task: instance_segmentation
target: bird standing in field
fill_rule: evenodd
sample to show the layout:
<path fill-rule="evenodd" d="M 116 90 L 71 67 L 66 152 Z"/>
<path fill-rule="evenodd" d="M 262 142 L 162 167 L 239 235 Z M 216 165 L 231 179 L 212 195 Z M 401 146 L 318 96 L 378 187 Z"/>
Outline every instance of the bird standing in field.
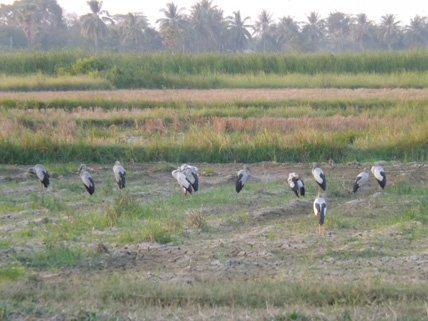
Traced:
<path fill-rule="evenodd" d="M 319 187 L 318 188 L 319 193 L 321 190 L 321 189 L 325 191 L 326 189 L 326 178 L 324 172 L 318 167 L 318 163 L 313 163 L 312 170 L 313 177 L 314 177 Z"/>
<path fill-rule="evenodd" d="M 353 192 L 354 194 L 357 190 L 368 182 L 369 174 L 369 172 L 367 168 L 364 168 L 363 172 L 359 173 L 354 184 L 353 188 Z"/>
<path fill-rule="evenodd" d="M 248 165 L 244 165 L 242 169 L 238 172 L 238 176 L 236 182 L 236 192 L 239 193 L 242 189 L 251 173 L 251 172 Z"/>
<path fill-rule="evenodd" d="M 90 195 L 91 195 L 94 193 L 95 189 L 94 181 L 90 174 L 86 170 L 86 165 L 82 163 L 78 171 L 79 176 L 80 176 L 83 183 L 83 184 Z"/>
<path fill-rule="evenodd" d="M 373 167 L 372 165 L 371 171 L 375 177 L 381 188 L 384 189 L 386 185 L 386 177 L 385 172 L 381 166 L 380 167 L 378 162 L 377 161 Z"/>
<path fill-rule="evenodd" d="M 188 194 L 186 193 L 192 194 L 192 187 L 191 183 L 187 180 L 186 175 L 178 169 L 171 172 L 172 176 L 176 179 L 182 190 L 182 203 L 184 200 L 184 195 Z"/>
<path fill-rule="evenodd" d="M 180 168 L 181 172 L 183 172 L 190 183 L 192 187 L 194 192 L 197 192 L 198 190 L 198 169 L 197 167 L 186 164 L 182 164 Z"/>
<path fill-rule="evenodd" d="M 41 189 L 43 185 L 46 189 L 47 189 L 50 183 L 49 177 L 50 177 L 46 169 L 43 165 L 39 164 L 37 164 L 33 167 L 28 169 L 27 171 L 28 173 L 36 176 L 39 180 L 41 184 Z"/>
<path fill-rule="evenodd" d="M 315 216 L 318 218 L 319 224 L 319 232 L 321 235 L 321 227 L 323 231 L 323 236 L 325 232 L 324 222 L 326 214 L 327 208 L 326 202 L 324 198 L 320 196 L 320 192 L 319 192 L 316 199 L 315 198 L 313 207 Z"/>
<path fill-rule="evenodd" d="M 115 180 L 119 187 L 119 189 L 121 189 L 125 187 L 126 179 L 125 181 L 126 171 L 119 161 L 116 161 L 113 167 L 113 169 Z"/>
<path fill-rule="evenodd" d="M 288 183 L 291 189 L 295 194 L 297 197 L 298 199 L 299 197 L 299 193 L 301 196 L 305 196 L 305 190 L 304 183 L 301 177 L 297 173 L 293 172 L 294 173 L 289 173 L 288 179 Z"/>

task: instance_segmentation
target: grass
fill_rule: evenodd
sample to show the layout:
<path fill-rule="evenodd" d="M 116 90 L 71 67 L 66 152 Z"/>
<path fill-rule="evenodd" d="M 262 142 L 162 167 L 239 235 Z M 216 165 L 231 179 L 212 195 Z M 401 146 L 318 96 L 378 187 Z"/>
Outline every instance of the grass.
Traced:
<path fill-rule="evenodd" d="M 378 314 L 392 315 L 387 306 L 393 306 L 398 316 L 404 318 L 423 319 L 426 312 L 423 307 L 428 295 L 424 282 L 397 281 L 397 274 L 388 263 L 378 266 L 376 262 L 384 259 L 401 261 L 416 254 L 427 237 L 423 225 L 414 222 L 425 221 L 426 205 L 423 182 L 399 184 L 392 184 L 397 178 L 388 175 L 390 184 L 384 196 L 374 199 L 367 196 L 369 203 L 366 207 L 356 207 L 352 214 L 343 213 L 341 204 L 354 196 L 343 191 L 342 167 L 327 170 L 329 211 L 326 219 L 327 231 L 334 234 L 321 239 L 317 234 L 317 224 L 312 212 L 312 196 L 317 192 L 308 167 L 299 167 L 307 186 L 307 197 L 297 201 L 285 182 L 285 175 L 269 176 L 276 173 L 271 170 L 266 173 L 260 165 L 253 173 L 259 180 L 250 180 L 238 196 L 233 192 L 233 183 L 228 184 L 218 172 L 223 167 L 216 164 L 200 164 L 199 168 L 208 168 L 213 176 L 201 176 L 201 190 L 181 203 L 180 189 L 168 172 L 175 163 L 128 165 L 128 187 L 120 192 L 114 184 L 110 165 L 90 165 L 98 187 L 92 198 L 85 194 L 75 173 L 76 163 L 47 165 L 54 178 L 50 188 L 43 197 L 37 193 L 37 182 L 25 180 L 13 181 L 2 187 L 5 192 L 12 188 L 18 191 L 33 186 L 35 191 L 10 193 L 10 202 L 20 200 L 23 210 L 32 210 L 4 223 L 14 227 L 2 241 L 1 251 L 10 254 L 9 259 L 1 259 L 0 278 L 0 300 L 9 319 L 13 319 L 16 312 L 47 317 L 61 314 L 87 316 L 106 320 L 113 315 L 120 319 L 130 312 L 154 318 L 158 309 L 187 311 L 187 317 L 196 306 L 205 313 L 209 310 L 226 311 L 233 308 L 238 313 L 253 309 L 257 320 L 312 320 L 323 311 L 339 321 L 349 310 L 360 314 L 362 320 Z M 396 195 L 413 202 L 411 207 L 394 205 L 394 214 L 384 209 L 395 202 Z M 359 197 L 377 190 L 374 181 L 360 191 Z M 14 168 L 16 172 L 8 175 L 20 175 L 15 166 L 2 166 L 0 176 Z M 351 274 L 365 276 L 355 280 L 347 279 Z M 329 273 L 345 271 L 345 275 L 333 276 Z M 176 282 L 189 277 L 191 282 Z M 376 274 L 369 262 L 378 267 Z M 168 311 L 158 313 L 164 319 Z M 395 167 L 387 165 L 388 174 Z M 411 175 L 412 166 L 405 169 Z M 67 188 L 76 185 L 81 189 Z"/>
<path fill-rule="evenodd" d="M 296 97 L 287 102 L 282 96 L 288 92 L 277 92 L 263 103 L 258 103 L 260 98 L 247 98 L 250 105 L 245 107 L 240 97 L 248 92 L 221 91 L 218 103 L 211 101 L 212 106 L 204 106 L 206 100 L 211 97 L 209 92 L 199 93 L 193 98 L 186 98 L 190 92 L 180 92 L 181 97 L 176 98 L 171 91 L 169 98 L 162 98 L 163 92 L 150 93 L 155 104 L 152 108 L 110 109 L 101 107 L 86 109 L 80 108 L 68 109 L 56 108 L 36 109 L 4 109 L 0 111 L 0 145 L 4 151 L 0 156 L 3 163 L 74 162 L 111 162 L 117 160 L 143 162 L 149 161 L 186 162 L 190 159 L 201 162 L 252 162 L 268 160 L 277 161 L 306 162 L 316 160 L 320 161 L 332 158 L 337 162 L 346 161 L 370 161 L 377 159 L 410 161 L 415 160 L 422 161 L 427 158 L 425 145 L 428 135 L 425 124 L 427 110 L 425 102 L 428 98 L 426 92 L 417 92 L 413 98 L 399 91 L 386 98 L 382 92 L 366 92 L 378 98 L 358 100 L 347 91 L 324 92 L 303 90 L 289 93 Z M 321 97 L 317 99 L 302 100 L 303 95 L 313 96 L 319 93 Z M 75 93 L 67 98 L 73 101 Z M 177 102 L 187 100 L 182 106 Z M 41 157 L 39 150 L 45 151 Z"/>

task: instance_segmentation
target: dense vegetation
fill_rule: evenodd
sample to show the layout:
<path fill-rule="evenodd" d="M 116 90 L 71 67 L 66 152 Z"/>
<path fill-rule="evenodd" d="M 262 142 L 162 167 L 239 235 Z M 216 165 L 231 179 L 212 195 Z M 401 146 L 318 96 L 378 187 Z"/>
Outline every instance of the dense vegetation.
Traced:
<path fill-rule="evenodd" d="M 0 90 L 59 90 L 129 88 L 254 88 L 262 87 L 281 88 L 324 88 L 328 87 L 345 88 L 385 88 L 402 87 L 427 88 L 428 51 L 420 50 L 401 52 L 374 52 L 333 54 L 329 53 L 307 54 L 223 54 L 217 53 L 195 54 L 152 53 L 132 54 L 102 53 L 96 54 L 86 51 L 73 51 L 27 52 L 0 53 L 0 73 L 4 74 L 0 87 Z"/>
<path fill-rule="evenodd" d="M 428 42 L 428 30 L 426 17 L 415 14 L 414 18 L 406 22 L 399 21 L 395 14 L 386 14 L 376 23 L 363 13 L 356 15 L 340 12 L 332 12 L 326 17 L 322 17 L 316 12 L 308 12 L 306 21 L 298 21 L 282 12 L 275 13 L 279 18 L 275 21 L 271 12 L 264 10 L 256 17 L 246 17 L 244 7 L 226 16 L 222 9 L 211 0 L 198 0 L 187 10 L 171 2 L 161 9 L 165 17 L 156 21 L 156 26 L 151 24 L 144 13 L 131 12 L 127 14 L 109 14 L 109 7 L 103 7 L 102 1 L 94 0 L 88 1 L 88 13 L 79 17 L 72 14 L 64 14 L 56 0 L 19 0 L 10 5 L 0 5 L 0 50 L 70 48 L 94 48 L 98 50 L 133 51 L 142 51 L 165 50 L 177 52 L 240 52 L 246 50 L 252 51 L 297 52 L 383 50 L 425 48 Z"/>

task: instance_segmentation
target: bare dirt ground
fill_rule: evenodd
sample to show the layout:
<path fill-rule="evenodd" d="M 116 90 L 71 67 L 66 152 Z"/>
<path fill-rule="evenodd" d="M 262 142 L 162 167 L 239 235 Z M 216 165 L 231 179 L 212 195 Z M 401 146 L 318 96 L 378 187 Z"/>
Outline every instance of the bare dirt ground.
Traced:
<path fill-rule="evenodd" d="M 399 186 L 418 186 L 426 189 L 428 182 L 428 164 L 389 162 L 381 163 L 387 174 L 387 188 L 379 192 L 377 183 L 371 174 L 369 183 L 354 195 L 351 190 L 356 175 L 371 164 L 321 164 L 327 176 L 327 190 L 324 196 L 327 202 L 326 236 L 319 235 L 317 223 L 312 207 L 316 192 L 316 185 L 312 177 L 309 164 L 286 164 L 269 162 L 251 164 L 252 177 L 239 196 L 233 190 L 234 174 L 243 164 L 195 164 L 200 170 L 200 195 L 186 198 L 183 206 L 177 205 L 177 211 L 184 211 L 187 215 L 196 214 L 204 219 L 205 227 L 197 227 L 185 224 L 179 241 L 163 244 L 148 241 L 126 243 L 111 241 L 100 242 L 99 235 L 116 233 L 116 227 L 103 231 L 93 231 L 89 247 L 97 247 L 102 257 L 100 270 L 89 270 L 85 268 L 36 269 L 32 270 L 44 282 L 72 279 L 79 275 L 84 279 L 98 273 L 129 273 L 138 275 L 140 279 L 170 284 L 198 284 L 217 280 L 246 281 L 294 281 L 305 280 L 335 282 L 342 280 L 348 282 L 376 279 L 380 282 L 416 284 L 428 284 L 428 249 L 426 236 L 415 235 L 422 223 L 417 220 L 399 220 L 400 214 L 418 205 L 426 195 L 415 196 Z M 128 193 L 138 201 L 146 202 L 155 197 L 167 196 L 181 193 L 169 170 L 153 170 L 155 164 L 125 164 L 128 172 Z M 7 233 L 14 233 L 30 225 L 37 229 L 49 222 L 65 219 L 41 208 L 26 209 L 0 213 L 0 229 L 4 240 Z M 2 190 L 2 196 L 19 200 L 19 193 L 37 192 L 38 187 L 35 181 L 30 182 L 22 176 L 27 166 L 9 166 L 0 168 L 0 183 L 9 185 Z M 39 239 L 29 239 L 0 250 L 0 264 L 5 266 L 12 254 L 35 251 L 44 246 Z M 307 197 L 296 199 L 286 184 L 286 176 L 293 171 L 301 173 L 307 187 Z M 96 183 L 99 187 L 111 177 L 111 166 L 92 164 L 93 173 L 97 172 Z M 206 314 L 196 311 L 179 313 L 177 319 L 221 319 L 211 308 Z M 219 189 L 228 191 L 225 201 L 217 204 L 204 204 L 204 190 L 217 194 Z M 77 181 L 76 174 L 71 171 L 53 175 L 53 180 Z M 77 211 L 99 206 L 87 203 L 87 199 L 72 200 Z M 263 312 L 245 316 L 231 312 L 235 319 L 253 320 L 267 317 Z M 65 192 L 56 186 L 46 192 L 61 197 Z M 165 314 L 153 309 L 152 319 L 163 319 Z M 393 317 L 393 313 L 384 308 L 386 315 Z M 101 197 L 101 203 L 111 201 L 106 197 Z M 97 193 L 102 193 L 101 186 Z"/>

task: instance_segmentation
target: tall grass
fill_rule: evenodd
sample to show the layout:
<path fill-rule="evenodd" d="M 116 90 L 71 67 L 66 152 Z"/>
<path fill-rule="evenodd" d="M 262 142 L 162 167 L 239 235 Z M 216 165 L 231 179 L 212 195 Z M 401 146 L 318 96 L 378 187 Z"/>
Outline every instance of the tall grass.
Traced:
<path fill-rule="evenodd" d="M 338 54 L 326 53 L 287 54 L 281 53 L 222 54 L 218 53 L 194 54 L 168 53 L 96 53 L 78 50 L 65 51 L 33 52 L 24 51 L 0 54 L 0 73 L 17 74 L 35 73 L 39 71 L 50 74 L 55 73 L 58 69 L 73 65 L 77 60 L 81 64 L 86 61 L 93 64 L 94 58 L 96 62 L 96 68 L 106 70 L 116 66 L 119 70 L 141 70 L 149 73 L 198 74 L 222 73 L 233 74 L 258 73 L 262 72 L 276 74 L 299 73 L 308 74 L 325 73 L 391 73 L 405 71 L 428 71 L 428 51 L 420 50 L 393 52 L 365 52 L 355 53 L 351 52 Z"/>
<path fill-rule="evenodd" d="M 428 50 L 418 50 L 403 52 L 371 52 L 334 54 L 328 53 L 289 54 L 280 53 L 224 54 L 218 53 L 196 54 L 162 53 L 96 53 L 76 50 L 70 51 L 28 52 L 0 53 L 0 73 L 10 75 L 20 75 L 41 73 L 51 75 L 95 75 L 109 80 L 110 84 L 117 88 L 245 88 L 268 87 L 273 88 L 296 87 L 343 87 L 350 88 L 373 87 L 377 88 L 390 87 L 426 87 L 427 83 L 425 74 L 428 70 Z"/>

